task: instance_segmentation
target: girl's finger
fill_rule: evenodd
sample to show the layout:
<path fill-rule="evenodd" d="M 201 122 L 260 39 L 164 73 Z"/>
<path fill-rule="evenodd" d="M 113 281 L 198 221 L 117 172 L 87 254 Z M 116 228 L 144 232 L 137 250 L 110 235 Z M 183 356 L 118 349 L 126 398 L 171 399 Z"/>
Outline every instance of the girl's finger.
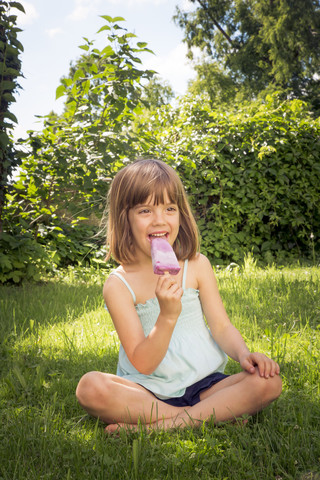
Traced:
<path fill-rule="evenodd" d="M 242 368 L 250 373 L 254 373 L 255 372 L 255 368 L 253 364 L 248 360 L 245 360 L 245 361 L 242 366 Z"/>
<path fill-rule="evenodd" d="M 164 274 L 166 275 L 162 276 L 162 285 L 166 287 L 166 288 L 170 288 L 173 285 L 177 283 L 169 274 Z"/>
<path fill-rule="evenodd" d="M 273 377 L 275 376 L 276 372 L 276 366 L 277 366 L 276 362 L 272 362 L 270 372 L 270 376 Z"/>
<path fill-rule="evenodd" d="M 258 367 L 259 373 L 261 377 L 264 377 L 265 375 L 265 368 L 264 364 L 262 364 L 260 363 Z"/>
<path fill-rule="evenodd" d="M 174 293 L 174 297 L 175 296 L 180 299 L 181 299 L 181 298 L 183 294 L 183 290 L 182 288 L 178 286 L 178 287 Z"/>
<path fill-rule="evenodd" d="M 258 367 L 259 373 L 261 377 L 267 377 L 265 376 L 269 373 L 268 372 L 265 359 L 261 356 L 261 357 L 257 363 L 258 363 Z"/>
<path fill-rule="evenodd" d="M 273 367 L 272 370 L 272 376 L 277 375 L 279 375 L 280 371 L 280 368 L 278 363 L 274 361 L 272 367 Z"/>

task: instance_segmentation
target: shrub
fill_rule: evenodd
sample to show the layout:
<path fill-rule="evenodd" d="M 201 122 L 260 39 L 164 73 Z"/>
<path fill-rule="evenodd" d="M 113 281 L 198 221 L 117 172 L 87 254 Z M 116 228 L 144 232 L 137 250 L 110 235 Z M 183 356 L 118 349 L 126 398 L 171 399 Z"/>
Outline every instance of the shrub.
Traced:
<path fill-rule="evenodd" d="M 279 103 L 276 97 L 269 97 L 265 103 L 254 103 L 235 112 L 212 110 L 201 100 L 185 99 L 176 111 L 164 109 L 158 120 L 158 142 L 161 147 L 161 155 L 174 165 L 183 180 L 192 202 L 202 237 L 202 249 L 214 263 L 240 262 L 246 253 L 252 251 L 255 256 L 268 263 L 286 261 L 306 257 L 314 259 L 319 252 L 320 216 L 319 208 L 320 188 L 320 164 L 319 160 L 320 142 L 320 121 L 310 118 L 306 104 L 298 100 Z"/>
<path fill-rule="evenodd" d="M 18 233 L 14 234 L 2 233 L 0 240 L 0 283 L 20 283 L 24 280 L 28 280 L 39 281 L 42 274 L 54 270 L 55 265 L 54 260 L 54 256 L 51 256 L 45 248 L 34 240 L 31 235 Z"/>

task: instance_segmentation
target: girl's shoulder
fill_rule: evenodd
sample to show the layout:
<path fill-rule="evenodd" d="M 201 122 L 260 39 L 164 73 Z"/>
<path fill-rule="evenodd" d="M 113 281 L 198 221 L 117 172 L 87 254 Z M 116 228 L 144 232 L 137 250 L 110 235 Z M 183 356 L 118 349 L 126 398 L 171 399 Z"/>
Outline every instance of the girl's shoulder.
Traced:
<path fill-rule="evenodd" d="M 113 282 L 113 277 L 114 277 L 118 274 L 122 275 L 122 271 L 121 266 L 118 266 L 118 267 L 110 271 L 109 275 L 108 276 L 105 281 L 104 285 L 108 285 Z"/>
<path fill-rule="evenodd" d="M 193 288 L 199 289 L 200 284 L 207 278 L 208 274 L 212 274 L 213 270 L 210 262 L 206 256 L 200 253 L 199 252 L 196 256 L 188 261 L 188 280 L 189 285 L 195 287 Z"/>
<path fill-rule="evenodd" d="M 105 281 L 103 288 L 103 292 L 104 298 L 118 294 L 120 289 L 121 292 L 125 291 L 124 288 L 123 282 L 119 281 L 119 276 L 125 277 L 125 273 L 122 267 L 120 266 L 115 269 L 111 271 L 109 275 Z"/>
<path fill-rule="evenodd" d="M 195 257 L 194 257 L 188 261 L 188 268 L 197 269 L 208 268 L 212 268 L 211 264 L 208 258 L 204 255 L 200 253 L 197 253 Z"/>

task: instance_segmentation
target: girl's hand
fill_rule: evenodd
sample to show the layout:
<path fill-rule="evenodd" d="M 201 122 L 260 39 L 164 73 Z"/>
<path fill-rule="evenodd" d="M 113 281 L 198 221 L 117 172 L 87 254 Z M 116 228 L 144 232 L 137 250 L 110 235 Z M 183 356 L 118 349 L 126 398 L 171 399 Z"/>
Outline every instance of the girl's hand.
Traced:
<path fill-rule="evenodd" d="M 155 293 L 160 305 L 160 312 L 161 316 L 171 320 L 177 321 L 182 309 L 181 299 L 183 292 L 183 290 L 176 281 L 169 273 L 159 277 Z"/>
<path fill-rule="evenodd" d="M 259 372 L 260 376 L 266 378 L 273 377 L 280 374 L 280 368 L 277 362 L 269 358 L 265 354 L 254 352 L 256 353 L 251 353 L 243 355 L 240 359 L 240 364 L 242 368 L 250 373 L 255 373 L 255 367 L 257 367 Z"/>

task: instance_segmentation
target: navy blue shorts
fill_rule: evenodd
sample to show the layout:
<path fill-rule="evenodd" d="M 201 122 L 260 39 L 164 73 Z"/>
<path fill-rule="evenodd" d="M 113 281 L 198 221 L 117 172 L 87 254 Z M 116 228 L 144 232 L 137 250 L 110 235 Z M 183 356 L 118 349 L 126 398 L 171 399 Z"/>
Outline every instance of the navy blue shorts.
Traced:
<path fill-rule="evenodd" d="M 184 395 L 180 397 L 175 397 L 163 400 L 162 401 L 170 405 L 179 407 L 188 406 L 192 406 L 200 402 L 200 393 L 205 390 L 206 390 L 215 384 L 228 377 L 229 376 L 219 372 L 217 372 L 207 376 L 203 379 L 188 387 L 187 387 Z"/>

